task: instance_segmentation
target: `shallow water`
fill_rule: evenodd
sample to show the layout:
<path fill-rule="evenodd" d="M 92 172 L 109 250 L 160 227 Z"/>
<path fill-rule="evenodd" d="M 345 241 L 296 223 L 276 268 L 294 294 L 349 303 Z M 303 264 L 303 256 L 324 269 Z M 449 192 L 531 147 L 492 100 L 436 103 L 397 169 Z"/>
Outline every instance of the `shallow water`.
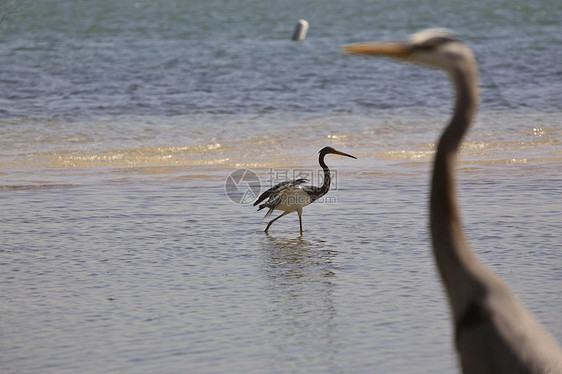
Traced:
<path fill-rule="evenodd" d="M 464 4 L 437 1 L 409 2 L 402 6 L 355 1 L 303 2 L 214 1 L 200 2 L 2 2 L 0 8 L 6 15 L 0 22 L 0 100 L 1 318 L 0 368 L 5 372 L 203 372 L 283 373 L 288 372 L 406 372 L 411 373 L 454 372 L 457 368 L 446 301 L 430 253 L 427 214 L 428 185 L 434 144 L 450 113 L 452 92 L 442 73 L 383 60 L 341 55 L 339 46 L 356 41 L 402 38 L 421 28 L 438 25 L 452 28 L 475 49 L 480 65 L 483 96 L 480 111 L 463 147 L 458 166 L 459 194 L 467 236 L 481 260 L 507 281 L 520 298 L 557 339 L 562 342 L 561 304 L 560 213 L 562 147 L 560 57 L 560 3 L 554 0 L 518 4 L 481 1 Z M 304 208 L 304 236 L 298 235 L 298 217 L 292 214 L 275 222 L 266 236 L 262 210 L 230 200 L 227 179 L 235 169 L 248 169 L 259 175 L 261 191 L 282 179 L 308 173 L 313 184 L 321 184 L 316 152 L 326 144 L 355 155 L 358 160 L 328 156 L 336 180 L 325 201 Z M 294 24 L 301 16 L 310 22 L 309 38 L 301 44 L 289 41 Z M 243 183 L 238 186 L 251 197 L 258 194 Z"/>
<path fill-rule="evenodd" d="M 304 213 L 305 234 L 299 237 L 297 216 L 291 215 L 275 223 L 265 236 L 260 216 L 251 206 L 234 204 L 225 196 L 220 177 L 192 178 L 184 169 L 160 178 L 150 176 L 143 180 L 113 182 L 106 185 L 62 186 L 5 190 L 1 193 L 3 214 L 11 219 L 3 224 L 3 367 L 9 372 L 77 371 L 260 372 L 324 371 L 329 372 L 419 372 L 452 371 L 455 366 L 447 308 L 429 250 L 426 214 L 426 181 L 424 177 L 368 177 L 343 173 L 337 190 L 331 192 L 337 202 L 309 206 Z M 469 171 L 460 174 L 467 181 L 460 188 L 468 237 L 482 259 L 507 281 L 534 313 L 559 339 L 561 335 L 559 282 L 561 274 L 558 252 L 560 224 L 554 202 L 560 193 L 560 180 L 543 175 L 520 183 L 528 165 L 516 164 L 510 177 Z"/>

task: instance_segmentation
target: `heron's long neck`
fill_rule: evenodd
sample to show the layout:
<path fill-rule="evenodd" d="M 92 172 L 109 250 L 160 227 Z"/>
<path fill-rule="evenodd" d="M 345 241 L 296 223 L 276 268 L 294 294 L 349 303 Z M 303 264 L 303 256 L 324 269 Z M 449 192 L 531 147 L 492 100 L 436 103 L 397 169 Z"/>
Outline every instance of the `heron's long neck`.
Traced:
<path fill-rule="evenodd" d="M 477 260 L 470 249 L 464 237 L 458 210 L 454 181 L 454 169 L 456 158 L 462 139 L 468 128 L 476 111 L 478 102 L 478 73 L 476 63 L 471 55 L 459 63 L 459 68 L 448 73 L 456 90 L 456 102 L 452 119 L 440 138 L 435 157 L 431 191 L 430 212 L 430 222 L 434 254 L 440 274 L 446 287 L 449 298 L 456 317 L 463 311 L 467 301 L 474 292 L 481 292 L 481 288 L 478 282 L 474 280 L 474 273 L 483 267 Z"/>
<path fill-rule="evenodd" d="M 325 164 L 324 159 L 325 155 L 322 153 L 319 157 L 319 163 L 323 170 L 324 175 L 323 184 L 319 187 L 315 188 L 312 194 L 311 194 L 314 200 L 315 200 L 327 194 L 330 188 L 331 182 L 331 176 L 330 171 L 327 165 Z"/>

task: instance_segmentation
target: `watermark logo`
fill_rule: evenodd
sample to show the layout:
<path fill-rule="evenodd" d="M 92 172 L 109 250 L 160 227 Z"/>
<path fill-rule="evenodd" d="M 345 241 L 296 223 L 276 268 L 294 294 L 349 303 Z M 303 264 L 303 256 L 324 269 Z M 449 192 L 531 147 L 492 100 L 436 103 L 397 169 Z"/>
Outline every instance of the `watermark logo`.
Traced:
<path fill-rule="evenodd" d="M 257 174 L 251 170 L 245 169 L 238 169 L 229 174 L 225 182 L 225 191 L 230 200 L 237 204 L 249 204 L 256 200 L 261 190 L 261 181 Z"/>
<path fill-rule="evenodd" d="M 267 174 L 268 178 L 267 180 L 268 188 L 272 187 L 277 184 L 288 180 L 305 179 L 310 180 L 311 185 L 320 186 L 324 183 L 324 171 L 321 169 L 311 169 L 269 169 Z M 332 190 L 337 190 L 338 175 L 337 170 L 331 170 L 331 181 L 330 186 Z"/>

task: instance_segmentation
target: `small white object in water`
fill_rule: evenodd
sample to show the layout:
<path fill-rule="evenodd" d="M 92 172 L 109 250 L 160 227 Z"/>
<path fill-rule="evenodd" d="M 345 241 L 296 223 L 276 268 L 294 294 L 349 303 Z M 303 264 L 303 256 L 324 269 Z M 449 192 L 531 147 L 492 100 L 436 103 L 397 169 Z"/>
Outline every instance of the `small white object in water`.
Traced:
<path fill-rule="evenodd" d="M 296 25 L 292 36 L 292 40 L 295 41 L 301 41 L 305 39 L 308 30 L 309 24 L 306 20 L 303 19 L 299 19 Z"/>

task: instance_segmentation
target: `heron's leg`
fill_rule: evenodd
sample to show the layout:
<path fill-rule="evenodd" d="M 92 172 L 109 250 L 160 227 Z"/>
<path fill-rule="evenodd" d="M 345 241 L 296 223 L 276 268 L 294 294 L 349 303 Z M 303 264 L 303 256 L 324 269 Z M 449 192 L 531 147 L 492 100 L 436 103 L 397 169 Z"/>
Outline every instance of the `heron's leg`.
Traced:
<path fill-rule="evenodd" d="M 302 209 L 303 208 L 297 210 L 297 211 L 299 218 L 300 232 L 301 236 L 303 232 L 302 223 Z"/>
<path fill-rule="evenodd" d="M 265 230 L 264 231 L 264 232 L 268 232 L 269 227 L 271 226 L 273 222 L 274 222 L 280 218 L 290 213 L 285 211 L 286 212 L 284 212 L 280 215 L 269 222 Z"/>

